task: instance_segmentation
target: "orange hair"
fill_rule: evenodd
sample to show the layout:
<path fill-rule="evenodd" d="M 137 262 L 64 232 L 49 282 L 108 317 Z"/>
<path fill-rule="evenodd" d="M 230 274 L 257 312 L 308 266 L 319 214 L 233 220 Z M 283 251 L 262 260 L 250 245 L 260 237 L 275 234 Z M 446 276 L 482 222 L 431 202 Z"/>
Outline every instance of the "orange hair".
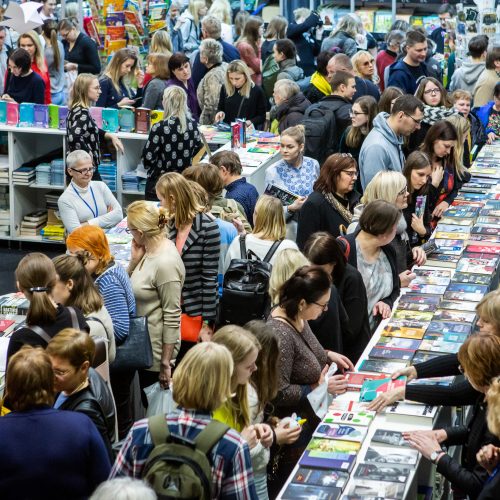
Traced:
<path fill-rule="evenodd" d="M 96 270 L 96 274 L 100 275 L 114 259 L 114 258 L 111 254 L 107 238 L 104 232 L 100 227 L 92 225 L 85 225 L 76 229 L 66 238 L 66 247 L 75 247 L 86 251 L 99 261 L 99 264 Z"/>

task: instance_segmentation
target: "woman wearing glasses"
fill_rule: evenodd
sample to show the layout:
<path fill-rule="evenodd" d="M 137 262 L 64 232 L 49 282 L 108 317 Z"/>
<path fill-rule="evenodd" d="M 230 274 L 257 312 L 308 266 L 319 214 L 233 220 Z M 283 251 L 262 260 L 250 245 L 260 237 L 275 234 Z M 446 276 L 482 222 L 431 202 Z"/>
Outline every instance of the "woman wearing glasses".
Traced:
<path fill-rule="evenodd" d="M 95 225 L 105 228 L 113 227 L 121 221 L 123 217 L 122 208 L 105 183 L 100 181 L 92 181 L 92 176 L 94 172 L 91 155 L 87 151 L 78 150 L 70 153 L 66 159 L 66 168 L 71 180 L 68 186 L 59 198 L 58 205 L 60 216 L 67 233 L 71 232 L 82 225 Z"/>
<path fill-rule="evenodd" d="M 348 127 L 342 135 L 340 142 L 339 153 L 348 153 L 352 155 L 354 159 L 358 162 L 361 148 L 364 140 L 373 127 L 373 121 L 375 117 L 379 112 L 378 104 L 374 97 L 370 96 L 362 96 L 355 101 L 350 112 L 350 116 L 352 121 L 352 125 Z"/>
<path fill-rule="evenodd" d="M 354 207 L 359 203 L 360 195 L 354 189 L 358 173 L 356 160 L 350 154 L 336 153 L 328 157 L 321 168 L 319 177 L 314 184 L 314 190 L 300 210 L 297 231 L 297 244 L 302 250 L 306 242 L 312 234 L 318 231 L 326 231 L 336 237 L 345 233 L 346 229 L 352 221 Z"/>
<path fill-rule="evenodd" d="M 420 129 L 416 131 L 409 137 L 408 150 L 410 152 L 418 148 L 423 142 L 426 134 L 432 125 L 456 113 L 452 106 L 452 102 L 442 84 L 437 79 L 430 77 L 422 79 L 414 95 L 424 103 L 424 117 L 421 123 Z"/>
<path fill-rule="evenodd" d="M 373 56 L 368 51 L 364 50 L 359 50 L 352 58 L 352 62 L 355 74 L 357 76 L 365 80 L 369 80 L 375 84 L 379 83 L 380 79 L 375 70 L 375 61 Z"/>
<path fill-rule="evenodd" d="M 101 92 L 99 81 L 94 75 L 88 74 L 80 74 L 75 81 L 72 91 L 72 96 L 68 104 L 69 110 L 67 118 L 67 148 L 69 152 L 80 150 L 86 151 L 90 154 L 94 168 L 92 180 L 97 180 L 101 179 L 97 169 L 100 162 L 100 145 L 105 139 L 109 139 L 117 151 L 124 152 L 122 143 L 116 134 L 104 131 L 99 128 L 90 114 L 89 108 L 98 100 Z"/>

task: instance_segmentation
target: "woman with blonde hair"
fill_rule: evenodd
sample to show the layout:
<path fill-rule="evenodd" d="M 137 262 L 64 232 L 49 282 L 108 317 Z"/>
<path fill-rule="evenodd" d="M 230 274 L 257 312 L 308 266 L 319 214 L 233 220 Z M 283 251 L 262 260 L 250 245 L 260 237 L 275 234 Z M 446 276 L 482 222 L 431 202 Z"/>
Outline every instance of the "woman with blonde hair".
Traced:
<path fill-rule="evenodd" d="M 128 106 L 133 106 L 137 105 L 137 101 L 142 97 L 144 74 L 138 67 L 138 55 L 136 50 L 126 48 L 122 48 L 115 52 L 100 78 L 101 93 L 96 103 L 96 107 L 117 108 Z M 130 86 L 131 77 L 135 77 L 138 87 L 137 92 L 133 91 Z"/>
<path fill-rule="evenodd" d="M 232 19 L 232 13 L 231 6 L 228 0 L 214 0 L 212 4 L 208 10 L 207 16 L 213 16 L 221 22 L 221 39 L 226 42 L 232 45 L 234 40 L 233 36 Z"/>
<path fill-rule="evenodd" d="M 90 328 L 90 336 L 94 338 L 102 338 L 106 340 L 106 344 L 109 362 L 114 361 L 116 353 L 116 344 L 112 319 L 104 305 L 104 301 L 85 266 L 88 261 L 88 257 L 81 253 L 76 255 L 60 255 L 53 259 L 58 278 L 53 293 L 54 300 L 62 305 L 78 308 L 83 314 Z"/>
<path fill-rule="evenodd" d="M 284 17 L 280 15 L 274 17 L 268 22 L 267 28 L 263 36 L 264 39 L 261 46 L 261 59 L 263 64 L 269 56 L 273 55 L 273 47 L 277 40 L 284 39 L 286 38 L 286 33 L 288 25 L 288 20 Z"/>
<path fill-rule="evenodd" d="M 273 264 L 278 254 L 287 248 L 298 249 L 296 243 L 290 240 L 285 239 L 286 233 L 286 226 L 281 203 L 279 199 L 267 195 L 263 195 L 259 197 L 256 205 L 254 215 L 254 226 L 253 233 L 245 235 L 245 241 L 247 252 L 251 252 L 257 255 L 261 260 L 268 256 L 269 262 Z M 230 245 L 226 256 L 225 267 L 226 271 L 233 259 L 246 258 L 246 256 L 241 256 L 240 245 L 240 241 L 237 237 Z M 275 247 L 272 255 L 271 255 L 267 255 L 273 246 Z M 278 246 L 274 245 L 279 242 Z"/>
<path fill-rule="evenodd" d="M 246 119 L 247 126 L 253 126 L 260 129 L 265 123 L 266 109 L 266 101 L 264 92 L 260 86 L 255 85 L 251 78 L 251 74 L 247 65 L 242 60 L 236 60 L 229 63 L 226 70 L 225 83 L 221 88 L 218 107 L 218 111 L 215 116 L 215 122 L 223 121 L 229 124 L 235 121 L 237 118 Z"/>
<path fill-rule="evenodd" d="M 173 376 L 173 398 L 178 407 L 174 411 L 154 418 L 165 423 L 170 433 L 193 440 L 210 425 L 212 431 L 219 432 L 220 424 L 216 426 L 210 423 L 212 418 L 211 413 L 222 405 L 232 397 L 231 382 L 234 365 L 231 354 L 225 346 L 212 342 L 204 342 L 191 349 L 177 367 Z M 211 492 L 214 498 L 225 498 L 235 495 L 235 484 L 238 484 L 238 493 L 245 498 L 257 498 L 254 485 L 251 462 L 248 445 L 236 430 L 224 426 L 220 434 L 220 438 L 210 452 L 211 472 Z M 126 476 L 142 478 L 145 463 L 156 444 L 149 431 L 148 418 L 135 423 L 118 456 L 109 477 Z M 197 383 L 193 385 L 193 374 L 196 374 Z"/>
<path fill-rule="evenodd" d="M 45 85 L 45 104 L 51 104 L 51 84 L 48 70 L 39 36 L 35 31 L 31 30 L 20 35 L 18 42 L 18 47 L 24 49 L 29 53 L 32 62 L 31 67 L 33 71 L 41 76 Z"/>
<path fill-rule="evenodd" d="M 20 261 L 15 272 L 17 287 L 25 296 L 29 302 L 25 325 L 14 331 L 10 337 L 7 353 L 7 361 L 26 344 L 45 348 L 48 343 L 46 337 L 52 338 L 64 328 L 71 327 L 80 329 L 88 332 L 89 328 L 83 315 L 78 309 L 65 307 L 57 303 L 53 296 L 53 292 L 57 282 L 57 273 L 53 262 L 46 255 L 39 253 L 30 253 Z"/>
<path fill-rule="evenodd" d="M 150 52 L 147 57 L 146 74 L 150 77 L 144 87 L 142 107 L 154 110 L 159 110 L 163 108 L 163 94 L 167 86 L 167 82 L 170 76 L 168 65 L 170 55 L 159 52 Z"/>
<path fill-rule="evenodd" d="M 354 56 L 357 51 L 357 43 L 356 38 L 360 33 L 358 19 L 352 14 L 345 14 L 339 21 L 329 37 L 324 39 L 321 46 L 321 51 L 333 50 L 337 47 L 343 53 L 350 57 Z"/>
<path fill-rule="evenodd" d="M 205 0 L 189 0 L 187 9 L 182 13 L 176 26 L 180 25 L 179 29 L 181 33 L 183 41 L 183 48 L 184 52 L 188 57 L 198 49 L 201 39 L 201 20 L 207 13 L 208 9 Z"/>
<path fill-rule="evenodd" d="M 288 280 L 295 271 L 304 266 L 311 264 L 305 255 L 297 249 L 293 248 L 288 248 L 283 250 L 277 255 L 272 268 L 269 284 L 269 293 L 273 307 L 279 303 L 279 297 L 280 289 L 284 282 Z"/>
<path fill-rule="evenodd" d="M 193 187 L 196 183 L 189 181 L 177 172 L 169 172 L 160 177 L 156 186 L 156 192 L 161 206 L 166 209 L 169 220 L 169 237 L 174 243 L 184 263 L 186 272 L 185 284 L 182 290 L 182 305 L 183 313 L 181 327 L 182 339 L 181 356 L 198 341 L 199 337 L 205 336 L 209 337 L 213 331 L 216 315 L 218 266 L 220 254 L 220 232 L 217 224 L 211 215 L 204 213 L 205 208 L 202 204 Z"/>
<path fill-rule="evenodd" d="M 352 56 L 352 62 L 355 74 L 362 79 L 371 81 L 375 84 L 379 83 L 380 79 L 375 70 L 375 60 L 372 54 L 365 50 L 361 50 Z"/>
<path fill-rule="evenodd" d="M 258 85 L 262 84 L 261 52 L 260 47 L 262 41 L 263 27 L 263 21 L 260 17 L 254 16 L 250 16 L 244 26 L 242 35 L 238 40 L 235 45 L 241 56 L 241 60 L 245 62 L 251 71 L 251 77 L 254 83 Z"/>
<path fill-rule="evenodd" d="M 144 201 L 137 201 L 128 206 L 127 213 L 128 232 L 133 236 L 130 261 L 128 269 L 136 302 L 137 314 L 147 317 L 149 333 L 153 350 L 153 364 L 150 369 L 138 371 L 141 389 L 159 381 L 163 389 L 170 385 L 172 363 L 175 359 L 179 348 L 181 304 L 181 291 L 184 284 L 185 272 L 184 266 L 175 247 L 167 237 L 167 215 L 164 210 Z"/>
<path fill-rule="evenodd" d="M 303 125 L 296 125 L 284 130 L 280 136 L 280 153 L 282 159 L 272 165 L 266 170 L 265 185 L 274 185 L 295 194 L 296 198 L 291 204 L 283 207 L 287 228 L 287 237 L 295 242 L 297 233 L 297 224 L 301 209 L 307 198 L 313 191 L 314 185 L 320 174 L 320 167 L 318 161 L 312 158 L 304 156 L 305 142 L 305 129 Z"/>
<path fill-rule="evenodd" d="M 148 139 L 143 149 L 142 158 L 143 164 L 148 174 L 146 185 L 146 200 L 157 200 L 155 188 L 157 182 L 161 175 L 168 172 L 181 172 L 192 163 L 193 158 L 201 147 L 201 139 L 196 122 L 192 117 L 187 105 L 187 98 L 186 93 L 182 88 L 175 86 L 166 88 L 163 94 L 163 100 L 164 116 L 163 120 L 155 124 L 151 128 Z"/>
<path fill-rule="evenodd" d="M 463 171 L 471 165 L 470 153 L 468 140 L 471 130 L 470 122 L 463 116 L 459 114 L 455 114 L 446 118 L 446 121 L 452 123 L 457 131 L 458 137 L 456 148 L 454 148 L 455 162 L 459 169 Z"/>
<path fill-rule="evenodd" d="M 102 180 L 97 170 L 100 163 L 100 144 L 109 139 L 117 151 L 124 152 L 123 145 L 117 135 L 98 128 L 90 113 L 90 107 L 94 105 L 100 96 L 101 90 L 98 78 L 92 74 L 82 73 L 76 79 L 72 89 L 71 96 L 68 103 L 69 111 L 66 122 L 67 142 L 67 153 L 77 150 L 82 150 L 88 152 L 91 156 L 94 169 L 93 180 Z"/>

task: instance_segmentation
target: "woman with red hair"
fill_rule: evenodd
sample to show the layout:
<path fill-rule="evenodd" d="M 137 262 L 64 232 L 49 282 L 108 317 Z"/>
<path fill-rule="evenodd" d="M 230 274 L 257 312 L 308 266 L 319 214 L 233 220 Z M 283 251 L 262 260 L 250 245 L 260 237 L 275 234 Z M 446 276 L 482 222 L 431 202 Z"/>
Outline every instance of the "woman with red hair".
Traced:
<path fill-rule="evenodd" d="M 104 232 L 100 227 L 92 225 L 85 225 L 77 228 L 68 236 L 66 243 L 68 251 L 72 254 L 83 252 L 88 256 L 86 267 L 92 276 L 104 300 L 104 304 L 113 321 L 115 339 L 118 347 L 124 341 L 128 334 L 130 325 L 130 317 L 135 315 L 136 311 L 135 299 L 129 277 L 125 269 L 119 264 L 115 262 L 110 250 L 107 238 Z M 130 383 L 136 371 L 124 373 L 122 369 L 118 374 L 111 364 L 111 383 L 117 408 L 120 439 L 124 437 L 133 423 L 131 409 L 129 404 L 130 394 Z"/>

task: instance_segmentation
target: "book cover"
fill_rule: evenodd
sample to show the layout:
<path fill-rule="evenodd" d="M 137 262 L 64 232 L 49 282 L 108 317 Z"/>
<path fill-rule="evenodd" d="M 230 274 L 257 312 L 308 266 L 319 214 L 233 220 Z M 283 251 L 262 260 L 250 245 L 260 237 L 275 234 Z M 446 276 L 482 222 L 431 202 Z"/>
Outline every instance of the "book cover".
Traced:
<path fill-rule="evenodd" d="M 354 412 L 360 412 L 364 413 L 368 411 L 366 409 L 367 405 L 358 401 L 333 399 L 328 408 L 328 410 L 333 412 L 336 411 L 340 411 L 345 412 L 343 411 Z M 375 412 L 368 412 L 369 413 L 375 415 Z M 360 425 L 356 423 L 352 422 L 354 425 Z"/>
<path fill-rule="evenodd" d="M 49 125 L 48 106 L 43 104 L 34 104 L 34 126 L 42 128 L 48 128 Z"/>
<path fill-rule="evenodd" d="M 120 131 L 127 132 L 132 132 L 135 127 L 135 116 L 134 109 L 126 107 L 121 107 L 119 111 L 119 125 Z"/>
<path fill-rule="evenodd" d="M 355 463 L 357 452 L 361 446 L 360 443 L 327 439 L 323 439 L 313 438 L 308 445 L 299 461 L 299 465 L 304 467 L 323 468 L 350 472 Z"/>
<path fill-rule="evenodd" d="M 434 314 L 429 312 L 411 311 L 401 310 L 397 310 L 393 316 L 394 319 L 405 319 L 415 321 L 427 322 L 431 320 Z"/>
<path fill-rule="evenodd" d="M 409 447 L 408 442 L 404 438 L 401 432 L 389 430 L 381 429 L 376 429 L 376 430 L 372 438 L 372 443 L 381 443 L 393 446 L 402 447 Z"/>
<path fill-rule="evenodd" d="M 421 277 L 430 278 L 451 278 L 452 274 L 452 272 L 448 270 L 439 270 L 420 268 L 418 268 L 413 270 L 413 271 L 417 278 Z"/>
<path fill-rule="evenodd" d="M 405 368 L 408 364 L 407 362 L 399 361 L 389 361 L 381 359 L 364 359 L 361 363 L 358 370 L 370 372 L 391 374 L 398 370 Z"/>
<path fill-rule="evenodd" d="M 446 210 L 443 215 L 444 218 L 461 219 L 473 219 L 478 216 L 479 213 L 481 209 L 477 207 L 473 208 L 460 207 L 456 208 L 452 207 Z"/>
<path fill-rule="evenodd" d="M 369 426 L 375 417 L 376 412 L 367 410 L 359 409 L 357 411 L 341 410 L 343 409 L 333 410 L 329 409 L 323 420 L 324 423 L 329 424 L 346 424 L 360 426 Z"/>
<path fill-rule="evenodd" d="M 443 309 L 456 310 L 466 311 L 471 312 L 476 310 L 477 303 L 475 302 L 464 301 L 452 300 L 444 300 L 440 303 L 439 307 Z"/>
<path fill-rule="evenodd" d="M 318 485 L 300 484 L 292 482 L 286 488 L 280 498 L 284 500 L 336 500 L 340 499 L 342 493 L 342 489 L 338 487 L 327 487 Z"/>
<path fill-rule="evenodd" d="M 437 406 L 428 405 L 411 403 L 404 402 L 400 401 L 401 402 L 396 402 L 391 405 L 386 407 L 385 412 L 386 416 L 395 415 L 401 415 L 417 417 L 424 417 L 428 418 L 433 419 L 436 415 L 438 408 Z"/>
<path fill-rule="evenodd" d="M 457 272 L 461 272 L 475 274 L 484 274 L 491 275 L 495 272 L 496 266 L 496 261 L 494 264 L 491 259 L 483 258 L 475 258 L 463 257 L 458 263 L 456 268 Z"/>
<path fill-rule="evenodd" d="M 283 206 L 287 206 L 293 203 L 299 196 L 273 184 L 268 184 L 264 192 L 264 194 L 280 199 L 283 205 Z"/>
<path fill-rule="evenodd" d="M 66 106 L 59 106 L 58 112 L 59 124 L 59 129 L 67 130 L 66 129 L 67 121 L 67 117 L 69 112 L 69 108 Z"/>
<path fill-rule="evenodd" d="M 375 499 L 398 500 L 403 499 L 403 497 L 406 485 L 400 483 L 376 481 L 360 479 L 355 479 L 350 485 L 348 489 L 347 494 L 352 496 L 352 498 Z"/>
<path fill-rule="evenodd" d="M 466 240 L 469 238 L 469 233 L 459 232 L 453 232 L 437 231 L 435 235 L 435 239 L 438 240 L 446 239 L 450 239 L 451 242 L 455 241 Z M 452 245 L 445 245 L 448 246 L 454 246 Z M 438 244 L 437 242 L 438 246 L 443 246 Z"/>
<path fill-rule="evenodd" d="M 414 293 L 405 293 L 400 299 L 398 304 L 418 303 L 419 304 L 439 304 L 441 299 L 441 295 L 426 295 L 424 296 L 420 294 Z"/>
<path fill-rule="evenodd" d="M 439 340 L 443 342 L 462 343 L 467 339 L 468 335 L 464 333 L 447 332 L 443 333 L 439 332 L 429 332 L 425 335 L 423 340 L 434 341 Z"/>
<path fill-rule="evenodd" d="M 432 377 L 419 379 L 415 379 L 409 382 L 408 385 L 419 385 L 436 386 L 440 386 L 447 387 L 453 384 L 454 380 L 455 380 L 455 376 L 449 376 L 445 377 Z M 421 353 L 436 354 L 436 353 L 432 353 L 428 351 L 418 351 Z M 441 353 L 437 353 L 443 356 L 447 354 Z"/>
<path fill-rule="evenodd" d="M 370 352 L 368 356 L 371 358 L 395 360 L 411 361 L 412 358 L 416 350 L 409 349 L 397 348 L 392 348 L 380 347 L 374 346 Z"/>
<path fill-rule="evenodd" d="M 460 311 L 454 310 L 440 309 L 435 312 L 433 320 L 457 322 L 473 323 L 476 318 L 476 314 L 474 312 Z"/>
<path fill-rule="evenodd" d="M 450 283 L 452 277 L 446 276 L 447 277 L 435 276 L 427 276 L 417 275 L 415 279 L 411 283 L 412 285 L 416 284 L 423 285 L 446 286 Z"/>
<path fill-rule="evenodd" d="M 462 292 L 454 291 L 447 291 L 444 295 L 444 299 L 449 300 L 469 301 L 479 303 L 483 296 L 475 293 Z"/>
<path fill-rule="evenodd" d="M 298 471 L 293 475 L 292 483 L 309 485 L 331 487 L 336 487 L 343 490 L 349 479 L 349 474 L 339 471 L 330 471 L 315 469 L 310 469 L 302 467 L 299 467 Z"/>
<path fill-rule="evenodd" d="M 394 449 L 396 448 L 374 445 L 370 445 L 367 450 L 364 460 L 366 462 L 387 464 L 398 464 L 412 466 L 416 466 L 419 455 L 418 451 L 410 448 Z"/>
<path fill-rule="evenodd" d="M 313 434 L 313 437 L 320 438 L 345 440 L 347 441 L 362 442 L 367 434 L 367 427 L 359 427 L 348 425 L 324 423 L 319 424 Z"/>
<path fill-rule="evenodd" d="M 474 226 L 471 231 L 471 234 L 494 235 L 495 236 L 499 235 L 498 234 L 498 230 L 495 228 L 488 227 L 482 226 Z"/>
<path fill-rule="evenodd" d="M 343 373 L 348 385 L 348 390 L 360 390 L 363 383 L 367 380 L 375 380 L 385 378 L 384 374 L 365 373 L 357 372 L 347 372 Z"/>
<path fill-rule="evenodd" d="M 500 242 L 500 234 L 498 230 L 496 235 L 480 234 L 471 234 L 470 239 L 471 240 L 469 240 L 471 244 L 475 242 L 476 244 L 491 243 L 499 244 Z M 494 229 L 496 228 L 491 228 Z"/>
<path fill-rule="evenodd" d="M 415 293 L 428 294 L 443 294 L 446 290 L 447 284 L 441 285 L 428 284 L 418 283 L 414 283 L 412 282 L 409 287 L 411 291 Z"/>
<path fill-rule="evenodd" d="M 500 255 L 500 245 L 494 243 L 482 242 L 474 242 L 467 245 L 466 250 L 467 252 L 482 253 L 488 254 L 489 253 L 495 255 Z"/>
<path fill-rule="evenodd" d="M 135 109 L 135 129 L 136 133 L 148 134 L 150 129 L 150 118 L 151 110 L 146 108 L 140 107 Z"/>
<path fill-rule="evenodd" d="M 456 272 L 453 277 L 453 282 L 460 283 L 472 284 L 477 285 L 484 285 L 489 286 L 492 280 L 492 276 L 488 275 L 475 274 L 462 272 Z"/>
<path fill-rule="evenodd" d="M 400 301 L 397 306 L 397 310 L 409 310 L 425 312 L 433 312 L 437 309 L 438 305 L 435 303 L 431 303 L 425 304 L 427 303 L 409 302 L 405 303 Z"/>
<path fill-rule="evenodd" d="M 420 344 L 420 340 L 414 339 L 402 338 L 387 336 L 381 336 L 375 347 L 382 347 L 401 348 L 406 349 L 417 350 Z"/>
<path fill-rule="evenodd" d="M 474 220 L 472 219 L 464 219 L 448 217 L 444 216 L 440 221 L 440 224 L 457 225 L 468 227 L 472 227 L 474 224 Z"/>
<path fill-rule="evenodd" d="M 25 102 L 19 104 L 19 126 L 24 127 L 34 127 L 34 104 L 30 103 L 23 103 Z"/>
<path fill-rule="evenodd" d="M 364 382 L 360 392 L 360 402 L 369 402 L 374 400 L 378 396 L 386 392 L 389 392 L 402 387 L 404 388 L 406 384 L 406 377 L 398 377 L 395 381 L 390 378 L 379 380 L 368 381 Z"/>
<path fill-rule="evenodd" d="M 420 349 L 424 351 L 434 351 L 446 353 L 450 354 L 454 354 L 458 352 L 462 344 L 460 343 L 447 342 L 443 340 L 437 340 L 433 341 L 424 339 L 421 344 Z"/>
<path fill-rule="evenodd" d="M 437 332 L 442 334 L 450 332 L 457 333 L 465 334 L 469 335 L 472 330 L 472 325 L 453 322 L 443 321 L 432 321 L 427 329 L 426 334 L 433 332 Z"/>
<path fill-rule="evenodd" d="M 60 128 L 59 127 L 59 106 L 58 106 L 54 104 L 49 104 L 48 106 L 49 128 L 56 129 Z"/>
<path fill-rule="evenodd" d="M 434 252 L 434 253 L 429 254 L 427 260 L 426 264 L 430 266 L 450 268 L 455 268 L 459 262 L 460 256 L 458 255 L 446 255 L 439 253 Z"/>
<path fill-rule="evenodd" d="M 97 107 L 95 106 L 90 108 L 90 114 L 96 124 L 98 128 L 102 129 L 103 127 L 103 123 L 102 112 L 104 108 L 102 107 Z"/>
<path fill-rule="evenodd" d="M 446 224 L 438 223 L 436 230 L 437 232 L 458 233 L 463 233 L 470 234 L 471 232 L 471 227 L 469 226 L 463 226 L 456 224 Z M 453 235 L 451 238 L 453 239 Z"/>
<path fill-rule="evenodd" d="M 15 323 L 15 321 L 7 319 L 0 319 L 0 332 L 5 332 L 5 330 Z"/>
<path fill-rule="evenodd" d="M 159 110 L 151 110 L 150 115 L 150 126 L 152 127 L 154 124 L 159 122 L 163 120 L 164 116 L 164 112 Z"/>
<path fill-rule="evenodd" d="M 405 483 L 411 473 L 414 469 L 408 466 L 391 464 L 391 465 L 372 463 L 359 463 L 354 473 L 354 477 L 357 478 L 368 479 L 376 481 L 383 481 L 401 483 Z"/>
<path fill-rule="evenodd" d="M 119 118 L 118 109 L 104 108 L 102 111 L 103 126 L 103 130 L 107 132 L 116 133 L 119 129 Z"/>
<path fill-rule="evenodd" d="M 425 333 L 425 328 L 411 328 L 402 326 L 392 325 L 390 324 L 383 329 L 381 339 L 385 337 L 395 337 L 405 339 L 410 339 L 421 340 Z"/>
<path fill-rule="evenodd" d="M 7 101 L 3 100 L 0 100 L 0 124 L 7 124 Z"/>

